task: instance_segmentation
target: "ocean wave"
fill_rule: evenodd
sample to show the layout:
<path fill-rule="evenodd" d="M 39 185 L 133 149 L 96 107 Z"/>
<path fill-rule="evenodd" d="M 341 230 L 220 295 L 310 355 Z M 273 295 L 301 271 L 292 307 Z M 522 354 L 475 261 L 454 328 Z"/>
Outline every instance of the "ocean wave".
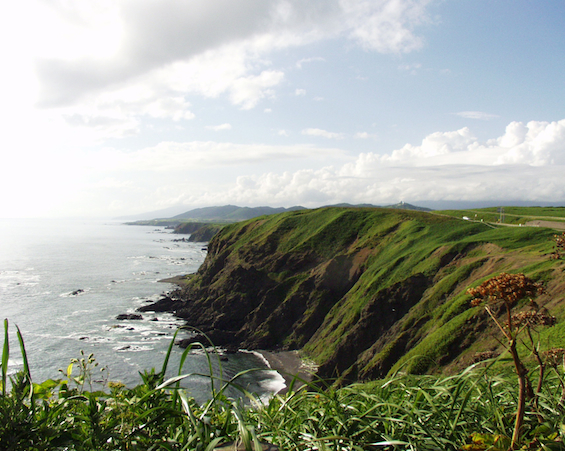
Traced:
<path fill-rule="evenodd" d="M 114 351 L 119 352 L 136 352 L 147 351 L 151 351 L 155 348 L 148 346 L 144 346 L 125 344 L 126 345 L 114 346 L 113 349 Z"/>

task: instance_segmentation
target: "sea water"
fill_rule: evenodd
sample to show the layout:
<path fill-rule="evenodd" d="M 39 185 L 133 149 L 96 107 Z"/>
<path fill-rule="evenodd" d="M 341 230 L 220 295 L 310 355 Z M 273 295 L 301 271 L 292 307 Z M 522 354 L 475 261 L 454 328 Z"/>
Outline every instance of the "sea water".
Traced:
<path fill-rule="evenodd" d="M 178 241 L 181 237 L 162 227 L 124 225 L 121 221 L 97 220 L 0 219 L 0 319 L 7 318 L 10 324 L 11 344 L 9 368 L 11 374 L 23 367 L 15 330 L 17 324 L 23 336 L 33 379 L 37 382 L 51 378 L 63 379 L 71 358 L 93 355 L 98 365 L 93 372 L 93 379 L 116 381 L 132 386 L 141 383 L 140 373 L 154 368 L 160 370 L 174 333 L 184 322 L 167 313 L 142 313 L 143 320 L 116 320 L 117 314 L 134 313 L 137 308 L 159 299 L 162 293 L 174 289 L 174 285 L 158 282 L 172 276 L 196 272 L 206 256 L 206 244 Z M 216 388 L 237 374 L 249 369 L 258 369 L 238 378 L 237 383 L 263 397 L 284 387 L 281 376 L 267 369 L 264 361 L 254 353 L 229 354 L 220 360 L 219 355 L 195 350 L 189 354 L 180 373 L 189 375 L 182 383 L 195 398 L 202 401 L 210 395 L 210 377 L 197 376 L 212 374 Z M 178 374 L 180 357 L 183 350 L 174 345 L 168 368 L 168 377 Z M 184 338 L 191 332 L 181 331 L 177 338 Z M 237 396 L 237 391 L 229 390 L 229 396 Z"/>

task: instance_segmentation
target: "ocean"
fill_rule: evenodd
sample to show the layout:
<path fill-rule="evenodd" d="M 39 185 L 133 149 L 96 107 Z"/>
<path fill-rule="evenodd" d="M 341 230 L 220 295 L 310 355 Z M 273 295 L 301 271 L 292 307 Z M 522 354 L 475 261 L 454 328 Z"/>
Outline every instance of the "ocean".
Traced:
<path fill-rule="evenodd" d="M 174 285 L 158 281 L 172 276 L 196 272 L 206 256 L 206 244 L 177 241 L 187 235 L 173 235 L 170 230 L 160 227 L 123 225 L 120 221 L 106 220 L 0 219 L 0 319 L 8 318 L 11 351 L 8 371 L 12 373 L 22 368 L 22 361 L 16 336 L 16 324 L 22 332 L 34 382 L 65 378 L 60 370 L 66 371 L 71 359 L 92 354 L 98 364 L 93 379 L 115 381 L 131 386 L 141 383 L 140 372 L 161 368 L 166 352 L 177 328 L 184 323 L 170 314 L 142 313 L 143 320 L 116 320 L 118 314 L 135 312 L 136 308 L 158 299 L 162 293 L 174 289 Z M 238 373 L 251 368 L 258 369 L 237 380 L 239 384 L 260 396 L 266 396 L 284 387 L 284 381 L 278 373 L 268 370 L 266 363 L 258 354 L 242 352 L 220 360 L 217 355 L 196 351 L 189 354 L 181 374 L 208 374 L 211 361 L 216 386 Z M 210 396 L 210 377 L 193 375 L 182 381 L 190 394 L 201 402 Z M 174 345 L 167 376 L 176 376 L 182 350 Z M 229 396 L 239 396 L 237 390 L 229 390 Z M 182 331 L 177 338 L 182 338 L 191 332 Z"/>

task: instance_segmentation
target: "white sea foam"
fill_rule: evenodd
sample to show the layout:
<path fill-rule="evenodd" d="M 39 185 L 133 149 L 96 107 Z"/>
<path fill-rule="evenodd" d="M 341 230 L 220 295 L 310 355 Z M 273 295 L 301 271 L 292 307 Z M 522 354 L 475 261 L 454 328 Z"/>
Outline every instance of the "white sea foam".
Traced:
<path fill-rule="evenodd" d="M 275 394 L 281 391 L 287 387 L 286 382 L 283 376 L 277 371 L 266 371 L 265 374 L 268 375 L 265 379 L 260 381 L 259 384 L 264 389 L 272 394 Z M 264 355 L 259 352 L 253 351 L 247 351 L 258 357 L 258 358 L 264 362 L 268 369 L 272 369 L 271 365 Z"/>

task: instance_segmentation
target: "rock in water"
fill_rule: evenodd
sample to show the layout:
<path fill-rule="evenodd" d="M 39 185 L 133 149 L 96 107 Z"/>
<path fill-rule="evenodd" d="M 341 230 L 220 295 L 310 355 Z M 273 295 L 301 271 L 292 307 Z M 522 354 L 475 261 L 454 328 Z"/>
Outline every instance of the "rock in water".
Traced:
<path fill-rule="evenodd" d="M 143 316 L 139 314 L 120 314 L 115 318 L 118 320 L 142 320 L 143 318 Z"/>

